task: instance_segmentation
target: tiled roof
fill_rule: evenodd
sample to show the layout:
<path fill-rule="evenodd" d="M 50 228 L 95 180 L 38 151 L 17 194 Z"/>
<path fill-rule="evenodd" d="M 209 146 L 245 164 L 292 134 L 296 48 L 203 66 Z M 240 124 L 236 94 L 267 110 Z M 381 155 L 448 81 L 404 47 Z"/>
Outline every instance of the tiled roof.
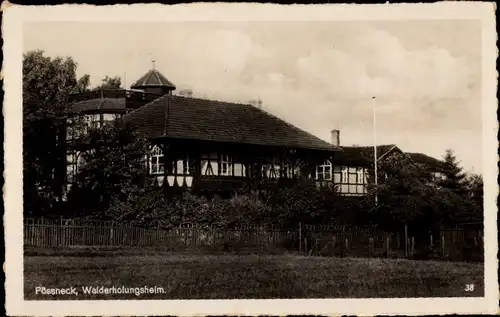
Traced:
<path fill-rule="evenodd" d="M 142 107 L 128 114 L 125 118 L 132 123 L 143 136 L 150 138 L 164 136 L 174 138 L 252 144 L 256 145 L 279 146 L 308 149 L 327 150 L 332 151 L 338 149 L 329 143 L 278 118 L 262 110 L 247 104 L 240 104 L 170 95 L 165 95 Z"/>
<path fill-rule="evenodd" d="M 132 89 L 140 89 L 148 87 L 166 87 L 172 89 L 176 88 L 174 84 L 172 83 L 163 75 L 156 69 L 151 69 L 131 86 Z"/>
<path fill-rule="evenodd" d="M 443 169 L 447 166 L 446 165 L 444 161 L 429 156 L 421 153 L 405 153 L 416 163 L 424 164 L 430 167 L 438 168 Z"/>
<path fill-rule="evenodd" d="M 339 164 L 357 164 L 365 166 L 373 163 L 374 157 L 374 146 L 342 146 L 342 152 L 336 154 L 334 158 L 335 162 Z M 394 151 L 402 151 L 395 145 L 378 145 L 377 148 L 377 156 L 378 160 L 383 159 L 385 156 Z"/>
<path fill-rule="evenodd" d="M 68 112 L 71 113 L 99 112 L 125 112 L 126 108 L 126 102 L 125 98 L 99 98 L 95 99 L 92 99 L 80 101 L 74 103 L 69 106 Z"/>

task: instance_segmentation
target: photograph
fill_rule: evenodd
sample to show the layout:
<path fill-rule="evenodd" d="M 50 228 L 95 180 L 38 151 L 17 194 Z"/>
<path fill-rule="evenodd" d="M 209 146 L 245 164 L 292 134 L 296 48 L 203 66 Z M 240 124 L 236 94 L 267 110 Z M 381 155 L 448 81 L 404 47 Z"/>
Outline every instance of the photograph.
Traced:
<path fill-rule="evenodd" d="M 371 314 L 443 312 L 461 313 L 468 302 L 475 313 L 494 311 L 498 297 L 496 227 L 498 186 L 496 96 L 494 8 L 491 4 L 457 4 L 346 6 L 285 6 L 257 4 L 228 5 L 215 12 L 219 4 L 108 6 L 56 6 L 39 9 L 15 6 L 4 9 L 6 38 L 4 71 L 6 75 L 5 137 L 6 159 L 6 241 L 7 287 L 13 311 L 40 315 L 105 313 L 220 314 L 354 312 L 367 301 Z M 14 25 L 23 25 L 14 40 Z"/>

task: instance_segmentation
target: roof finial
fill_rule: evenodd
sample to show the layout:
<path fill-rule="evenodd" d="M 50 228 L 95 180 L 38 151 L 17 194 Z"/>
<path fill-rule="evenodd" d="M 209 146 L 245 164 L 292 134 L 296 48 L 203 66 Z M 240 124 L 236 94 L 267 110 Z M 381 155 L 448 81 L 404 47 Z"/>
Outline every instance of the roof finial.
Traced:
<path fill-rule="evenodd" d="M 155 64 L 156 60 L 152 60 L 153 69 L 155 69 Z"/>

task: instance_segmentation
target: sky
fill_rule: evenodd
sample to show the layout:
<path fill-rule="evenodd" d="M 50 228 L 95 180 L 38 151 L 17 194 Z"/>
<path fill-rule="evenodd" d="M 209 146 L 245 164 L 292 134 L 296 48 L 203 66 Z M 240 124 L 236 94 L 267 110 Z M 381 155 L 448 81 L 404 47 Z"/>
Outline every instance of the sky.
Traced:
<path fill-rule="evenodd" d="M 196 97 L 235 102 L 248 103 L 250 99 L 261 98 L 263 109 L 329 142 L 330 130 L 339 128 L 341 145 L 374 145 L 372 97 L 376 96 L 377 144 L 395 144 L 405 152 L 419 152 L 438 158 L 442 157 L 446 149 L 452 149 L 466 171 L 478 173 L 482 171 L 481 82 L 481 27 L 478 20 L 448 20 L 350 21 L 232 22 L 41 22 L 24 24 L 23 37 L 24 51 L 43 50 L 47 56 L 72 57 L 78 64 L 77 75 L 90 74 L 92 85 L 97 85 L 106 76 L 119 76 L 128 88 L 152 67 L 152 60 L 156 60 L 155 67 L 180 89 L 191 88 Z"/>

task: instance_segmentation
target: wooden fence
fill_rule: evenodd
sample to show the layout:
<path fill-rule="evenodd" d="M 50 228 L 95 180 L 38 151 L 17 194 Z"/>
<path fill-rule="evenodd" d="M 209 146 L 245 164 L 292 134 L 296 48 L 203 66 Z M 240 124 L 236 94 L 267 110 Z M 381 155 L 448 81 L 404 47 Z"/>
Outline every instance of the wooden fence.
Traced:
<path fill-rule="evenodd" d="M 286 230 L 276 227 L 247 226 L 231 229 L 185 225 L 168 229 L 135 226 L 131 224 L 109 222 L 57 219 L 59 220 L 37 219 L 24 219 L 24 246 L 61 248 L 79 246 L 111 246 L 115 247 L 126 246 L 161 246 L 171 250 L 186 248 L 217 248 L 230 251 L 243 249 L 264 250 L 287 250 L 307 255 L 330 256 L 393 257 L 416 258 L 425 257 L 455 260 L 482 260 L 483 248 L 482 230 L 477 229 L 472 230 L 463 228 L 442 229 L 439 237 L 429 236 L 424 245 L 412 237 L 382 231 L 374 227 L 332 226 L 300 226 L 295 230 Z M 432 254 L 423 254 L 423 249 Z"/>

